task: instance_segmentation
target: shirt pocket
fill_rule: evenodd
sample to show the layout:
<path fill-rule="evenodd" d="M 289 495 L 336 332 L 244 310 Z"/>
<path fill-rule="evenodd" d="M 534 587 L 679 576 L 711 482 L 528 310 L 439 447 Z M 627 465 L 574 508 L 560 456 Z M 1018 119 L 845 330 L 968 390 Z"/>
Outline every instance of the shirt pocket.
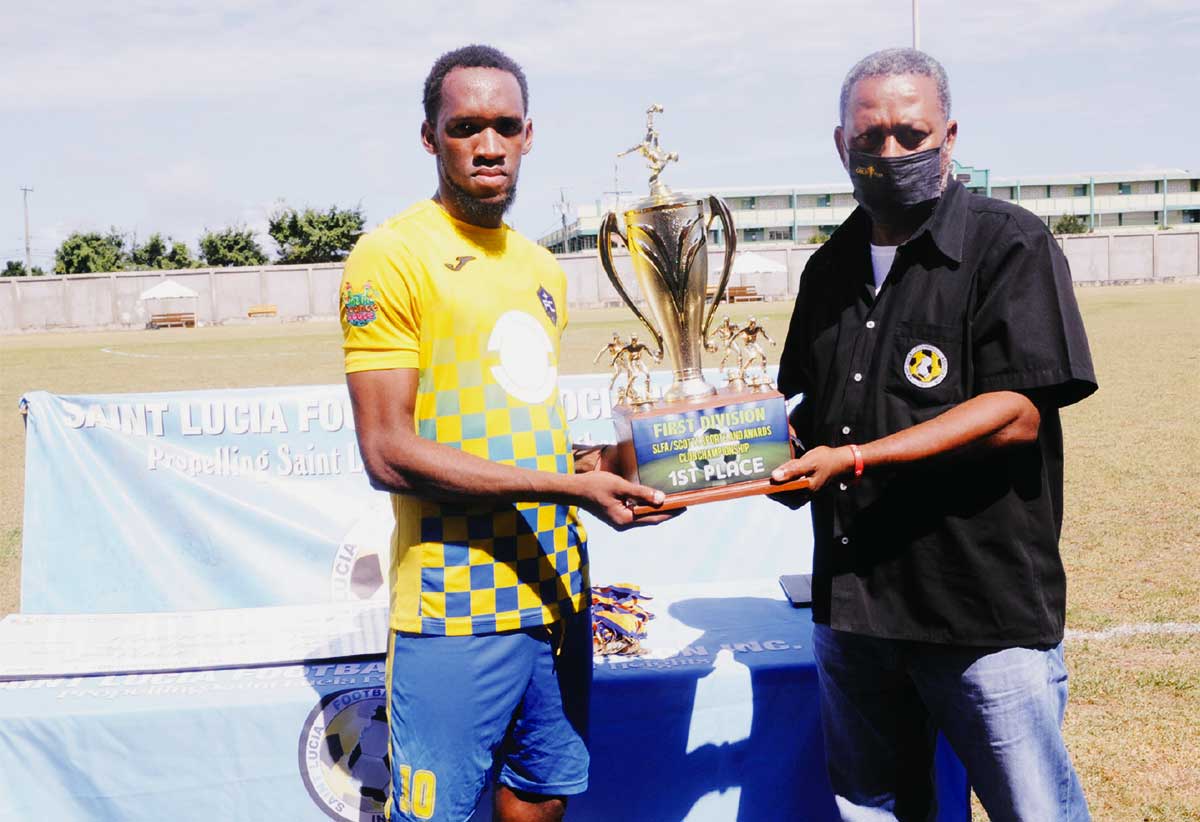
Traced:
<path fill-rule="evenodd" d="M 966 399 L 963 392 L 965 367 L 961 330 L 953 326 L 924 323 L 902 322 L 897 324 L 895 335 L 884 366 L 885 374 L 883 381 L 885 391 L 911 408 L 926 410 L 914 423 L 933 416 L 929 411 L 939 412 Z"/>

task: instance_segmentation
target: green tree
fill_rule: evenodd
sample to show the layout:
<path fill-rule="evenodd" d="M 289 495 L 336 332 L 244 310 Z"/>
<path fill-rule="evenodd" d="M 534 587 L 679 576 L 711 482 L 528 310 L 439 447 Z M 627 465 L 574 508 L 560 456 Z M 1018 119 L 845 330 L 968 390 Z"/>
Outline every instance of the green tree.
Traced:
<path fill-rule="evenodd" d="M 159 233 L 154 233 L 140 246 L 135 246 L 131 249 L 130 258 L 134 267 L 141 269 L 157 269 L 163 267 L 161 263 L 164 259 L 167 251 L 166 243 Z"/>
<path fill-rule="evenodd" d="M 124 238 L 114 227 L 106 235 L 95 232 L 75 232 L 66 238 L 56 252 L 54 271 L 58 274 L 67 274 L 115 271 L 123 269 L 128 261 Z"/>
<path fill-rule="evenodd" d="M 1086 221 L 1081 217 L 1074 215 L 1063 215 L 1053 223 L 1052 230 L 1053 234 L 1076 234 L 1087 233 L 1088 229 Z"/>
<path fill-rule="evenodd" d="M 165 264 L 161 267 L 173 269 L 182 269 L 198 267 L 199 263 L 197 259 L 192 255 L 186 243 L 179 241 L 174 241 L 165 258 Z"/>
<path fill-rule="evenodd" d="M 279 253 L 277 263 L 307 263 L 338 262 L 344 260 L 363 232 L 365 221 L 361 208 L 343 209 L 333 206 L 323 212 L 308 207 L 301 211 L 285 206 L 270 216 L 268 232 L 277 245 Z"/>
<path fill-rule="evenodd" d="M 202 259 L 206 265 L 217 267 L 236 266 L 252 266 L 266 264 L 267 256 L 256 241 L 253 232 L 247 228 L 229 227 L 220 231 L 208 231 L 199 239 L 199 247 Z"/>
<path fill-rule="evenodd" d="M 809 237 L 807 241 L 808 244 L 822 244 L 830 239 L 830 235 L 822 231 L 818 230 Z"/>
<path fill-rule="evenodd" d="M 168 237 L 165 241 L 159 233 L 154 233 L 142 245 L 134 247 L 130 256 L 134 266 L 141 269 L 175 269 L 196 267 L 196 263 L 185 243 L 174 241 Z"/>
<path fill-rule="evenodd" d="M 8 260 L 5 264 L 4 268 L 0 273 L 0 277 L 5 277 L 24 276 L 26 273 L 25 265 L 21 262 L 13 260 Z M 42 276 L 45 274 L 44 270 L 37 266 L 33 266 L 32 271 L 32 276 Z"/>

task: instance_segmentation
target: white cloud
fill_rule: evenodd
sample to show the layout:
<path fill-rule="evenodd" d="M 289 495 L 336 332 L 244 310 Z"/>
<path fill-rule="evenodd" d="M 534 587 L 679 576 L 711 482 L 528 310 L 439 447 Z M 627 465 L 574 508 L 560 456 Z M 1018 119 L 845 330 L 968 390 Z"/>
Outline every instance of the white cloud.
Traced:
<path fill-rule="evenodd" d="M 311 0 L 284 5 L 226 3 L 123 3 L 108 7 L 80 2 L 20 8 L 10 21 L 11 30 L 24 32 L 0 54 L 0 99 L 4 108 L 100 105 L 158 99 L 206 99 L 302 89 L 318 91 L 341 87 L 358 91 L 419 81 L 437 53 L 465 42 L 491 41 L 514 54 L 534 72 L 602 80 L 605 75 L 684 71 L 701 80 L 754 72 L 756 64 L 775 55 L 827 52 L 853 33 L 843 19 L 794 2 L 763 10 L 737 9 L 716 0 L 610 3 L 461 2 L 453 6 L 381 3 L 335 7 Z M 865 11 L 869 4 L 858 0 L 847 5 Z"/>
<path fill-rule="evenodd" d="M 443 3 L 196 0 L 126 0 L 111 4 L 65 0 L 51 4 L 10 4 L 0 36 L 0 112 L 23 126 L 0 133 L 0 164 L 21 164 L 20 170 L 0 169 L 0 180 L 33 185 L 35 245 L 51 246 L 75 228 L 137 227 L 140 235 L 157 229 L 193 243 L 202 230 L 241 221 L 261 233 L 277 196 L 299 205 L 351 205 L 363 197 L 372 223 L 432 190 L 432 169 L 415 141 L 420 84 L 437 54 L 467 42 L 492 42 L 523 62 L 529 75 L 539 139 L 523 173 L 516 218 L 525 229 L 550 225 L 560 185 L 577 202 L 590 202 L 612 186 L 613 153 L 639 139 L 644 109 L 653 100 L 667 105 L 661 124 L 664 145 L 683 157 L 669 173 L 673 186 L 785 183 L 837 179 L 830 139 L 837 87 L 852 62 L 873 49 L 908 43 L 910 3 L 893 0 L 843 0 L 729 4 L 728 0 L 614 0 L 605 4 L 562 0 L 471 0 Z M 1163 149 L 1164 141 L 1183 146 L 1197 116 L 1178 103 L 1195 95 L 1188 61 L 1200 34 L 1195 0 L 1151 0 L 1136 5 L 1109 0 L 1007 0 L 1003 3 L 921 0 L 922 44 L 948 65 L 963 129 L 962 149 L 1005 175 L 1035 167 L 1128 167 L 1149 149 L 1152 165 L 1194 165 L 1194 149 Z M 1129 138 L 1130 126 L 1170 112 L 1172 125 L 1152 145 Z M 6 238 L 21 233 L 20 198 L 0 194 L 0 222 Z M 619 168 L 623 187 L 642 189 L 646 176 L 632 157 Z"/>
<path fill-rule="evenodd" d="M 319 0 L 255 3 L 222 0 L 165 4 L 136 0 L 106 6 L 75 0 L 56 4 L 21 4 L 8 17 L 9 34 L 0 55 L 0 108 L 87 107 L 155 100 L 194 100 L 307 92 L 312 95 L 416 87 L 433 58 L 443 50 L 470 41 L 492 41 L 524 61 L 531 74 L 574 78 L 601 86 L 612 77 L 631 96 L 663 75 L 734 87 L 768 81 L 781 67 L 794 69 L 797 80 L 816 70 L 840 75 L 856 55 L 887 45 L 907 44 L 910 5 L 889 0 L 844 0 L 838 3 L 786 2 L 731 5 L 724 0 L 618 0 L 608 3 L 465 0 L 451 5 L 384 2 L 332 5 Z M 1151 37 L 1172 41 L 1196 26 L 1195 4 L 1178 0 L 1156 0 L 1135 12 L 1116 0 L 1007 0 L 1003 4 L 929 0 L 920 7 L 925 44 L 948 58 L 983 62 L 1013 60 L 1051 48 L 1061 53 L 1100 49 Z M 1175 24 L 1153 30 L 1155 21 Z"/>

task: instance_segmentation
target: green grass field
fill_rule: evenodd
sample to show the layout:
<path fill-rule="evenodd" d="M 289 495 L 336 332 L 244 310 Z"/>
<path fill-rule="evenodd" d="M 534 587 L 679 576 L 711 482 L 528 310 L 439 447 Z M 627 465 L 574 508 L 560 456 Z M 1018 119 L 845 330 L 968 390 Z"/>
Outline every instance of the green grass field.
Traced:
<path fill-rule="evenodd" d="M 1200 390 L 1200 284 L 1087 288 L 1078 292 L 1090 337 L 1102 390 L 1092 398 L 1063 412 L 1067 452 L 1066 513 L 1062 548 L 1069 574 L 1068 625 L 1072 630 L 1094 632 L 1130 623 L 1200 623 L 1200 426 L 1196 414 Z M 129 392 L 338 382 L 342 379 L 338 327 L 331 323 L 293 323 L 150 331 L 51 333 L 0 337 L 0 489 L 0 614 L 18 610 L 24 442 L 17 400 L 25 390 L 43 389 L 59 393 Z M 1065 731 L 1096 820 L 1200 820 L 1200 635 L 1143 633 L 1114 639 L 1074 639 L 1066 646 L 1072 696 Z M 574 311 L 563 349 L 564 373 L 590 372 L 592 359 L 614 330 L 637 330 L 628 311 Z M 727 313 L 739 320 L 753 313 L 782 344 L 790 303 L 731 306 Z"/>

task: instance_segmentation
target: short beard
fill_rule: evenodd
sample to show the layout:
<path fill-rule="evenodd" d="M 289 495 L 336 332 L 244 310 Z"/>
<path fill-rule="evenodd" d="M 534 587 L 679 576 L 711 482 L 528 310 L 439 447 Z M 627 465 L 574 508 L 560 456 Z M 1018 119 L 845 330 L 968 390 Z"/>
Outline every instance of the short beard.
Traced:
<path fill-rule="evenodd" d="M 503 216 L 515 201 L 517 190 L 515 177 L 503 200 L 489 202 L 478 199 L 456 183 L 445 173 L 443 163 L 438 158 L 438 173 L 445 185 L 443 189 L 454 202 L 455 209 L 470 223 L 476 225 L 489 225 L 501 222 Z"/>

